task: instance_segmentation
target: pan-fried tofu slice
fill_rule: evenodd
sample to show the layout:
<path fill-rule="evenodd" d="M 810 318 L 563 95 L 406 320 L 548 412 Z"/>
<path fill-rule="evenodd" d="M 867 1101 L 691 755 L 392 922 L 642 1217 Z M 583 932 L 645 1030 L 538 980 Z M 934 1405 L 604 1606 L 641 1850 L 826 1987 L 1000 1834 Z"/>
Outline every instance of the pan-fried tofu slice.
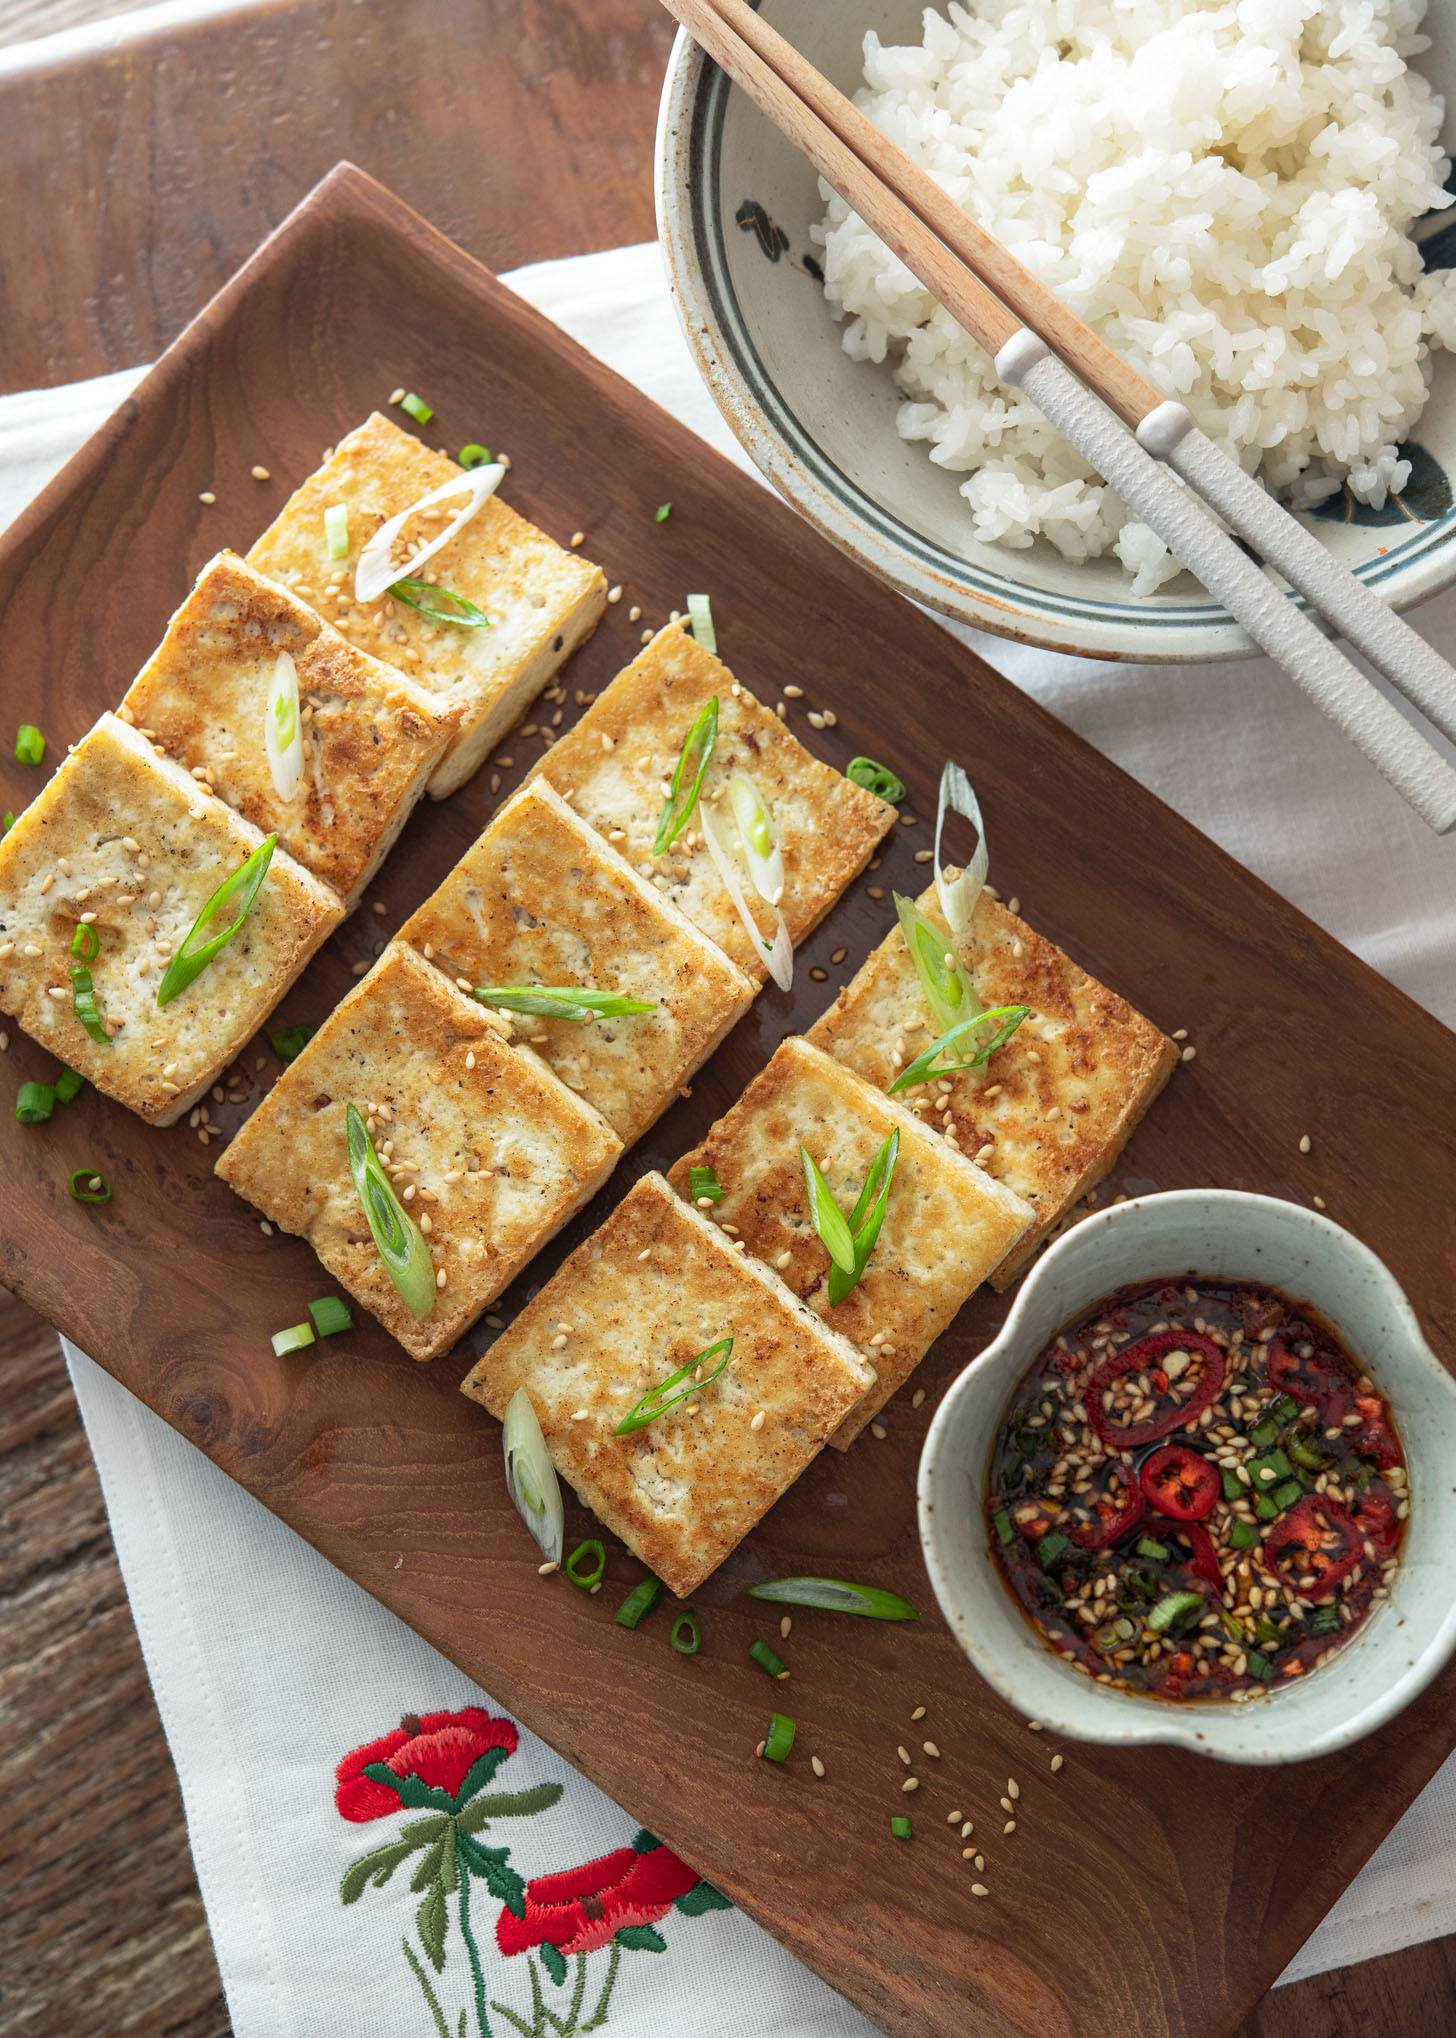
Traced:
<path fill-rule="evenodd" d="M 293 1062 L 215 1164 L 217 1173 L 282 1229 L 305 1236 L 327 1269 L 419 1360 L 446 1351 L 532 1256 L 598 1189 L 623 1149 L 614 1133 L 533 1055 L 501 1041 L 483 1010 L 407 947 L 395 941 L 368 976 L 348 995 Z M 359 1107 L 408 1210 L 426 1232 L 437 1270 L 437 1300 L 431 1316 L 419 1323 L 404 1305 L 380 1260 L 354 1188 L 347 1157 L 346 1106 Z"/>
<path fill-rule="evenodd" d="M 735 1252 L 721 1232 L 675 1196 L 661 1175 L 648 1174 L 493 1343 L 463 1384 L 463 1391 L 500 1418 L 518 1387 L 528 1390 L 556 1468 L 598 1518 L 679 1596 L 688 1596 L 719 1565 L 802 1471 L 873 1381 L 873 1372 L 848 1341 L 830 1329 L 761 1264 Z M 734 1338 L 729 1368 L 695 1395 L 625 1437 L 613 1432 L 642 1396 L 719 1340 Z"/>
<path fill-rule="evenodd" d="M 216 891 L 264 840 L 258 831 L 116 717 L 107 713 L 70 755 L 0 843 L 0 1003 L 35 1039 L 115 1099 L 156 1125 L 170 1124 L 196 1102 L 242 1048 L 344 913 L 336 894 L 278 847 L 251 910 L 239 930 L 190 985 L 159 1009 L 156 996 L 169 962 Z M 83 918 L 94 927 L 99 949 L 88 966 L 102 1022 L 113 1030 L 110 1045 L 93 1042 L 74 1013 L 71 944 Z M 222 908 L 214 933 L 237 916 L 231 904 Z"/>
<path fill-rule="evenodd" d="M 402 667 L 443 706 L 452 700 L 463 710 L 454 741 L 428 784 L 431 797 L 441 799 L 464 783 L 566 659 L 591 634 L 605 606 L 606 586 L 601 569 L 577 552 L 565 550 L 494 496 L 422 570 L 425 576 L 486 612 L 489 628 L 440 622 L 387 595 L 363 605 L 353 600 L 353 578 L 360 552 L 383 523 L 461 473 L 456 464 L 376 413 L 342 441 L 249 550 L 248 561 L 320 611 L 357 649 Z M 448 499 L 405 527 L 405 542 L 440 532 L 465 504 L 464 495 Z M 348 553 L 333 559 L 325 539 L 324 512 L 338 504 L 347 510 Z"/>
<path fill-rule="evenodd" d="M 515 1038 L 528 1040 L 561 1079 L 595 1106 L 626 1145 L 640 1137 L 753 1001 L 755 985 L 566 805 L 545 780 L 534 780 L 512 794 L 474 845 L 398 933 L 463 987 L 581 987 L 653 1002 L 652 1012 L 582 1023 L 530 1016 L 515 1017 Z"/>
<path fill-rule="evenodd" d="M 985 1006 L 1026 1004 L 1031 1014 L 983 1068 L 901 1092 L 903 1101 L 980 1166 L 1032 1206 L 1036 1220 L 991 1279 L 998 1291 L 1011 1285 L 1068 1209 L 1106 1174 L 1178 1061 L 1179 1048 L 1122 998 L 1096 981 L 1058 949 L 983 891 L 959 953 Z M 882 1091 L 934 1039 L 934 1026 L 899 927 L 894 928 L 807 1037 Z M 951 940 L 933 886 L 916 903 Z"/>
<path fill-rule="evenodd" d="M 121 719 L 144 729 L 189 771 L 206 771 L 213 790 L 337 892 L 351 911 L 390 848 L 453 733 L 453 710 L 439 716 L 430 695 L 389 666 L 354 648 L 301 602 L 226 550 L 208 564 L 118 709 Z M 278 797 L 264 745 L 265 714 L 273 675 L 281 652 L 291 654 L 297 673 L 306 764 L 298 791 L 287 803 Z"/>
<path fill-rule="evenodd" d="M 785 883 L 780 908 L 795 945 L 811 931 L 862 868 L 895 818 L 895 809 L 812 756 L 788 729 L 678 624 L 662 630 L 533 769 L 571 799 L 571 804 L 746 972 L 761 984 L 767 972 L 700 837 L 690 827 L 661 859 L 651 855 L 667 787 L 685 739 L 698 713 L 713 695 L 718 699 L 720 733 L 702 789 L 722 840 L 730 849 L 767 944 L 774 936 L 773 915 L 754 894 L 725 795 L 734 771 L 747 773 L 770 811 L 783 855 Z"/>
<path fill-rule="evenodd" d="M 878 1375 L 873 1387 L 828 1440 L 843 1450 L 906 1380 L 973 1291 L 1008 1253 L 1032 1219 L 1031 1207 L 928 1130 L 912 1115 L 804 1039 L 790 1037 L 705 1140 L 670 1169 L 669 1180 L 682 1196 L 690 1195 L 689 1169 L 710 1166 L 724 1194 L 707 1211 L 830 1325 L 860 1347 Z M 831 1306 L 828 1289 L 831 1261 L 810 1216 L 800 1149 L 807 1147 L 848 1219 L 882 1144 L 898 1129 L 900 1142 L 882 1227 L 862 1277 L 844 1300 Z"/>

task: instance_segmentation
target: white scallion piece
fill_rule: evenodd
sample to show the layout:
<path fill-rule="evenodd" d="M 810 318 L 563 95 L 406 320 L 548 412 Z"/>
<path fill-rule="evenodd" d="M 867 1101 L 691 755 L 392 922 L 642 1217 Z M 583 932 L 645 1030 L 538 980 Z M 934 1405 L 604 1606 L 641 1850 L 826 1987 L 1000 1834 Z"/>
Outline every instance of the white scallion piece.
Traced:
<path fill-rule="evenodd" d="M 771 906 L 777 925 L 772 943 L 765 939 L 754 917 L 735 870 L 730 852 L 719 836 L 707 806 L 700 803 L 697 812 L 697 825 L 714 863 L 746 931 L 776 984 L 785 991 L 791 988 L 793 976 L 793 949 L 781 911 L 776 904 Z"/>
<path fill-rule="evenodd" d="M 985 830 L 978 799 L 963 769 L 953 761 L 946 762 L 941 778 L 934 847 L 935 881 L 941 908 L 954 935 L 961 936 L 967 931 L 990 867 Z M 952 809 L 971 822 L 977 831 L 977 844 L 969 865 L 951 882 L 943 876 L 942 837 L 947 812 Z"/>
<path fill-rule="evenodd" d="M 265 713 L 265 749 L 275 791 L 282 802 L 290 802 L 296 797 L 303 774 L 303 741 L 296 664 L 290 653 L 283 651 L 278 654 L 269 687 Z"/>
<path fill-rule="evenodd" d="M 702 593 L 689 593 L 686 598 L 694 638 L 708 653 L 717 655 L 717 642 L 709 595 Z"/>
<path fill-rule="evenodd" d="M 560 1564 L 564 1547 L 564 1506 L 556 1471 L 548 1451 L 535 1410 L 526 1388 L 519 1388 L 508 1403 L 504 1420 L 503 1443 L 506 1481 L 511 1499 L 548 1561 Z"/>
<path fill-rule="evenodd" d="M 728 789 L 730 802 L 744 854 L 755 889 L 763 899 L 777 908 L 782 898 L 785 881 L 783 861 L 769 812 L 750 777 L 739 769 L 732 774 Z"/>
<path fill-rule="evenodd" d="M 361 603 L 375 600 L 399 580 L 417 576 L 421 567 L 450 542 L 495 492 L 507 471 L 502 463 L 494 462 L 456 475 L 386 521 L 363 548 L 355 572 L 355 596 Z M 439 502 L 460 494 L 468 496 L 465 506 L 437 536 L 418 546 L 401 565 L 393 562 L 393 543 L 412 517 Z"/>
<path fill-rule="evenodd" d="M 328 506 L 324 512 L 324 527 L 329 558 L 337 559 L 346 557 L 349 551 L 348 512 L 346 504 L 341 503 Z"/>

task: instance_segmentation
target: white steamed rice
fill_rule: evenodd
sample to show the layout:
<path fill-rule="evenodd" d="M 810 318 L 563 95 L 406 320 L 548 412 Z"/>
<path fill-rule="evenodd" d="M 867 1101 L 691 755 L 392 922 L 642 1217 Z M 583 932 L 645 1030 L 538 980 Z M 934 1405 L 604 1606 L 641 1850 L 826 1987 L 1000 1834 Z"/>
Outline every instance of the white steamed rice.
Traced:
<path fill-rule="evenodd" d="M 1200 426 L 1283 499 L 1308 506 L 1342 485 L 1377 508 L 1409 478 L 1397 449 L 1423 410 L 1429 381 L 1428 342 L 1456 348 L 1456 274 L 1426 274 L 1408 229 L 1415 218 L 1453 202 L 1441 187 L 1450 167 L 1438 144 L 1442 102 L 1408 61 L 1430 45 L 1419 32 L 1426 0 L 980 0 L 924 13 L 921 45 L 889 48 L 867 35 L 860 107 L 1157 388 L 1187 404 Z M 1115 552 L 1144 595 L 1181 570 L 1166 549 L 1031 406 L 998 382 L 988 357 L 826 186 L 828 212 L 819 229 L 829 303 L 848 320 L 843 345 L 856 358 L 891 362 L 902 393 L 900 435 L 928 442 L 934 463 L 960 474 L 975 539 L 1023 548 L 1041 534 L 1071 561 Z"/>

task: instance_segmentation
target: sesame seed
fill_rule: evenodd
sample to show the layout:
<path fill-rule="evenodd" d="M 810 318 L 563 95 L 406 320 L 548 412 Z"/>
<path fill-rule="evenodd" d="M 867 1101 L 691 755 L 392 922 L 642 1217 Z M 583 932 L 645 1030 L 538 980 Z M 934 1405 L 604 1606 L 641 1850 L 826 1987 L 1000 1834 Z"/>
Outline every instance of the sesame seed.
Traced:
<path fill-rule="evenodd" d="M 1191 1061 L 1196 1058 L 1197 1049 L 1191 1044 L 1184 1046 L 1181 1052 L 1181 1060 L 1186 1063 Z"/>
<path fill-rule="evenodd" d="M 1299 1141 L 1298 1146 L 1300 1154 L 1308 1154 L 1311 1150 L 1311 1140 L 1309 1134 L 1304 1134 Z"/>
<path fill-rule="evenodd" d="M 961 1827 L 960 1838 L 965 1839 L 970 1837 L 974 1830 L 974 1823 L 970 1820 L 966 1820 Z"/>
<path fill-rule="evenodd" d="M 1317 1209 L 1323 1210 L 1327 1207 L 1324 1199 L 1317 1194 L 1312 1197 L 1312 1202 Z"/>
<path fill-rule="evenodd" d="M 1026 1723 L 1029 1730 L 1035 1732 L 1039 1732 L 1043 1731 L 1043 1724 L 1037 1720 L 1030 1720 Z"/>
<path fill-rule="evenodd" d="M 560 1350 L 564 1348 L 567 1342 L 567 1336 L 563 1333 L 559 1333 L 551 1340 L 551 1349 L 556 1350 Z"/>
<path fill-rule="evenodd" d="M 912 1724 L 925 1716 L 927 1708 L 921 1704 L 915 1708 L 911 1715 Z"/>
<path fill-rule="evenodd" d="M 636 1258 L 640 1261 L 645 1261 L 651 1257 L 652 1249 L 650 1246 L 639 1253 Z"/>
<path fill-rule="evenodd" d="M 39 886 L 39 891 L 42 896 L 46 895 L 54 885 L 56 875 L 52 872 L 48 872 Z"/>
<path fill-rule="evenodd" d="M 923 1752 L 934 1759 L 939 1759 L 941 1752 L 936 1744 L 929 1741 L 923 1743 Z"/>
<path fill-rule="evenodd" d="M 1175 1041 L 1183 1041 L 1187 1039 L 1188 1035 L 1188 1029 L 1184 1028 L 1180 1028 L 1173 1031 L 1171 1038 Z"/>
<path fill-rule="evenodd" d="M 1050 1768 L 1053 1774 L 1059 1772 L 1062 1767 L 1064 1762 L 1064 1758 L 1061 1754 L 1057 1754 L 1051 1759 Z"/>
<path fill-rule="evenodd" d="M 703 1209 L 708 1209 L 712 1207 L 715 1199 L 710 1196 L 705 1195 L 696 1199 L 696 1207 Z"/>
<path fill-rule="evenodd" d="M 217 498 L 215 492 L 210 489 L 199 492 L 198 498 L 199 502 L 209 505 L 214 504 Z"/>
<path fill-rule="evenodd" d="M 980 1882 L 976 1882 L 971 1885 L 971 1893 L 975 1896 L 984 1898 L 988 1896 L 989 1892 L 986 1886 Z"/>
<path fill-rule="evenodd" d="M 265 1219 L 260 1221 L 259 1229 L 265 1237 L 272 1237 L 274 1233 L 272 1225 Z"/>
<path fill-rule="evenodd" d="M 271 479 L 270 470 L 260 464 L 254 464 L 250 470 L 252 478 L 258 481 L 267 481 Z"/>
<path fill-rule="evenodd" d="M 973 1858 L 975 1853 L 975 1849 L 968 1847 L 962 1850 L 961 1858 L 964 1860 L 969 1860 Z"/>
<path fill-rule="evenodd" d="M 758 1758 L 763 1758 L 766 1742 L 761 1740 L 756 1746 L 755 1753 Z"/>
<path fill-rule="evenodd" d="M 911 1757 L 907 1748 L 900 1744 L 897 1748 L 897 1754 L 903 1765 L 908 1768 L 911 1763 Z"/>
<path fill-rule="evenodd" d="M 1013 1778 L 1008 1780 L 1007 1789 L 1008 1796 L 1013 1800 L 1019 1799 L 1020 1794 L 1019 1783 Z"/>
<path fill-rule="evenodd" d="M 816 1754 L 810 1757 L 811 1769 L 816 1777 L 823 1778 L 826 1772 L 824 1764 Z"/>
<path fill-rule="evenodd" d="M 912 1409 L 917 1409 L 922 1406 L 926 1398 L 926 1394 L 924 1388 L 917 1388 L 914 1392 L 911 1403 Z"/>
<path fill-rule="evenodd" d="M 888 1433 L 886 1427 L 878 1422 L 870 1424 L 872 1435 L 879 1440 L 886 1440 Z"/>
<path fill-rule="evenodd" d="M 911 1793 L 919 1788 L 919 1779 L 912 1775 L 903 1780 L 902 1787 L 902 1793 Z"/>
<path fill-rule="evenodd" d="M 569 541 L 570 549 L 578 549 L 584 542 L 584 532 L 578 530 L 573 533 Z"/>
<path fill-rule="evenodd" d="M 761 1409 L 756 1412 L 749 1425 L 752 1431 L 758 1431 L 762 1429 L 766 1421 L 766 1411 Z"/>
<path fill-rule="evenodd" d="M 646 629 L 642 632 L 641 641 L 644 645 L 652 641 L 653 632 L 650 629 Z M 762 1743 L 758 1752 L 762 1753 Z"/>
<path fill-rule="evenodd" d="M 1006 1821 L 1003 1827 L 1003 1834 L 1008 1835 L 1012 1833 L 1016 1830 L 1016 1822 L 1014 1818 Z"/>
<path fill-rule="evenodd" d="M 963 1813 L 959 1810 L 953 1810 L 947 1813 L 946 1823 L 951 1824 L 959 1824 L 963 1818 Z"/>
<path fill-rule="evenodd" d="M 440 1268 L 436 1274 L 436 1286 L 437 1290 L 443 1290 L 446 1285 L 447 1276 L 444 1268 Z"/>
<path fill-rule="evenodd" d="M 824 715 L 816 711 L 809 711 L 808 718 L 811 727 L 817 730 L 821 730 L 826 726 Z"/>
<path fill-rule="evenodd" d="M 999 1800 L 1002 1809 L 1009 1814 L 1015 1809 L 1009 1796 L 1003 1795 Z"/>
<path fill-rule="evenodd" d="M 629 621 L 636 622 L 640 620 L 642 612 L 640 606 L 634 605 L 629 609 Z"/>
<path fill-rule="evenodd" d="M 879 901 L 884 898 L 884 890 L 880 887 L 871 886 L 867 888 L 867 896 L 874 900 Z"/>
<path fill-rule="evenodd" d="M 67 991 L 60 987 L 51 986 L 47 988 L 48 995 L 57 999 L 61 999 L 67 996 Z"/>
<path fill-rule="evenodd" d="M 8 958 L 15 950 L 16 944 L 13 940 L 9 940 L 0 945 L 0 959 Z"/>
<path fill-rule="evenodd" d="M 538 1566 L 538 1576 L 548 1576 L 560 1569 L 559 1560 L 549 1560 Z"/>
<path fill-rule="evenodd" d="M 787 1639 L 792 1629 L 792 1617 L 788 1615 L 783 1615 L 780 1621 L 780 1630 L 781 1638 Z"/>

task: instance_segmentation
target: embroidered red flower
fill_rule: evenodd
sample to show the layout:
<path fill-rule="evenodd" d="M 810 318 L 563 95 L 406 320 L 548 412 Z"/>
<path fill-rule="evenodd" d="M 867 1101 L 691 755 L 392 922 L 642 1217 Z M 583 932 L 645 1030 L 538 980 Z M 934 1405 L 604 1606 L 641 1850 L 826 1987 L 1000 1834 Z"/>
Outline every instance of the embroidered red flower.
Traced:
<path fill-rule="evenodd" d="M 664 1917 L 675 1901 L 699 1885 L 699 1876 L 665 1846 L 654 1845 L 647 1852 L 625 1847 L 575 1869 L 537 1878 L 526 1885 L 524 1919 L 502 1910 L 495 1933 L 500 1951 L 508 1956 L 546 1943 L 568 1956 L 589 1952 L 608 1944 L 623 1927 L 651 1926 Z"/>
<path fill-rule="evenodd" d="M 399 1728 L 373 1742 L 351 1751 L 337 1767 L 336 1807 L 343 1818 L 360 1824 L 399 1812 L 402 1796 L 385 1781 L 363 1774 L 371 1766 L 382 1766 L 401 1778 L 416 1778 L 419 1784 L 456 1798 L 470 1773 L 491 1751 L 500 1751 L 500 1760 L 513 1753 L 518 1745 L 518 1730 L 509 1719 L 492 1717 L 480 1708 L 405 1717 Z"/>

